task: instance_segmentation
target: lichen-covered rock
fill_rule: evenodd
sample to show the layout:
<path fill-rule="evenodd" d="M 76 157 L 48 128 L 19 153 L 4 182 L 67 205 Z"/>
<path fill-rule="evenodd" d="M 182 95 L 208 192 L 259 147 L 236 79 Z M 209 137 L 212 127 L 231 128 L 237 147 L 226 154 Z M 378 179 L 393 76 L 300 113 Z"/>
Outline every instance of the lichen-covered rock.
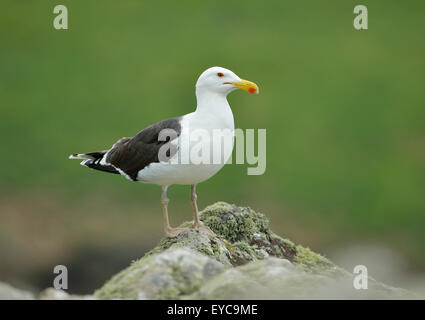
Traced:
<path fill-rule="evenodd" d="M 148 255 L 138 261 L 134 262 L 131 266 L 115 276 L 103 287 L 95 293 L 95 296 L 101 299 L 176 299 L 184 295 L 191 294 L 199 289 L 204 282 L 207 281 L 224 270 L 224 265 L 209 257 L 200 254 L 192 250 L 185 248 L 171 248 L 155 255 Z"/>
<path fill-rule="evenodd" d="M 266 259 L 249 263 L 245 265 L 234 268 L 230 268 L 202 286 L 198 291 L 191 295 L 183 298 L 192 299 L 264 299 L 270 296 L 276 297 L 270 290 L 271 286 L 278 281 L 302 273 L 292 263 L 285 259 L 271 258 Z"/>
<path fill-rule="evenodd" d="M 211 236 L 192 229 L 173 239 L 163 238 L 157 246 L 143 257 L 115 276 L 93 295 L 100 299 L 261 299 L 318 298 L 394 298 L 413 297 L 405 291 L 389 287 L 370 279 L 370 290 L 356 291 L 353 287 L 353 275 L 335 265 L 331 261 L 307 248 L 295 244 L 274 234 L 269 228 L 269 222 L 265 216 L 248 208 L 240 207 L 222 202 L 218 202 L 204 209 L 200 214 L 201 221 L 215 232 L 216 236 Z M 188 222 L 181 226 L 191 226 Z"/>
<path fill-rule="evenodd" d="M 295 258 L 296 252 L 296 247 L 291 241 L 283 239 L 275 234 L 268 228 L 269 224 L 268 220 L 263 214 L 253 211 L 252 209 L 228 204 L 224 202 L 218 202 L 205 208 L 200 214 L 200 218 L 203 223 L 216 233 L 216 237 L 209 236 L 203 233 L 193 230 L 183 233 L 178 237 L 173 239 L 163 238 L 160 242 L 158 246 L 147 254 L 152 255 L 172 247 L 183 247 L 192 249 L 202 254 L 213 257 L 218 261 L 229 266 L 236 266 L 267 257 L 272 256 L 287 259 L 291 261 Z M 192 223 L 185 223 L 181 226 L 190 226 Z"/>
<path fill-rule="evenodd" d="M 32 300 L 34 299 L 34 295 L 30 292 L 15 288 L 6 283 L 0 282 L 0 300 Z"/>
<path fill-rule="evenodd" d="M 245 265 L 229 269 L 206 283 L 192 295 L 182 297 L 182 299 L 248 299 L 252 300 L 271 299 L 377 299 L 414 298 L 411 294 L 403 290 L 387 287 L 371 279 L 371 287 L 367 290 L 356 290 L 353 286 L 353 279 L 351 275 L 336 276 L 328 273 L 315 274 L 296 267 L 286 259 L 267 258 L 266 259 L 249 263 Z"/>

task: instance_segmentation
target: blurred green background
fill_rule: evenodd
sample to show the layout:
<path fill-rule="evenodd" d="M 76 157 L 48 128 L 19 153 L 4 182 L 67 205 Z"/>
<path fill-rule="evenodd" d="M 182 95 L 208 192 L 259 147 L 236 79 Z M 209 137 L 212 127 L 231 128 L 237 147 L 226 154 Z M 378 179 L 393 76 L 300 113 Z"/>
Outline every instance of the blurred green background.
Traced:
<path fill-rule="evenodd" d="M 206 68 L 217 65 L 229 68 L 241 77 L 257 82 L 262 92 L 256 97 L 238 91 L 229 96 L 237 128 L 267 128 L 267 172 L 260 176 L 246 176 L 246 165 L 228 165 L 212 179 L 197 186 L 200 208 L 218 200 L 248 206 L 267 215 L 275 232 L 325 254 L 335 245 L 364 242 L 384 243 L 403 255 L 413 273 L 425 271 L 425 41 L 425 3 L 421 1 L 247 1 L 89 1 L 85 0 L 27 1 L 3 0 L 0 7 L 0 281 L 38 289 L 53 285 L 53 267 L 58 264 L 68 265 L 70 292 L 85 293 L 99 287 L 107 278 L 152 247 L 163 236 L 159 187 L 128 182 L 124 178 L 86 169 L 67 159 L 70 153 L 94 151 L 108 147 L 118 138 L 135 134 L 144 127 L 163 118 L 182 115 L 195 109 L 194 85 L 199 74 Z M 188 187 L 174 186 L 169 191 L 171 221 L 175 225 L 191 218 Z M 356 31 L 353 27 L 353 9 L 356 4 L 366 4 L 369 10 L 369 31 Z M 59 4 L 67 5 L 69 15 L 69 30 L 55 30 L 53 8 Z"/>

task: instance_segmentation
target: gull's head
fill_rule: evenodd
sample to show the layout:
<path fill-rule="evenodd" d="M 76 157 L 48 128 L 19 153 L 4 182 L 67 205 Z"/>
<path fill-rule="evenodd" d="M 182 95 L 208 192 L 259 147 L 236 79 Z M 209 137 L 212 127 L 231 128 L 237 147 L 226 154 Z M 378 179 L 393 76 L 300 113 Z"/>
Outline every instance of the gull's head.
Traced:
<path fill-rule="evenodd" d="M 197 91 L 206 91 L 226 95 L 233 91 L 237 89 L 241 89 L 250 93 L 255 94 L 259 94 L 259 89 L 257 85 L 253 82 L 242 79 L 230 70 L 220 67 L 213 67 L 204 71 L 200 76 L 197 81 L 196 86 Z"/>

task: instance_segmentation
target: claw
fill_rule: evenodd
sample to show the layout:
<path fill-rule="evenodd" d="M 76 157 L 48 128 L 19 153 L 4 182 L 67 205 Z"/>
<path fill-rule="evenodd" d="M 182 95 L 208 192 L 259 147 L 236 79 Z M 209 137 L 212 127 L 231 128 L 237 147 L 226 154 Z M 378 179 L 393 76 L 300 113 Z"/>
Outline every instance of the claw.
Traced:
<path fill-rule="evenodd" d="M 212 236 L 216 236 L 216 234 L 209 228 L 207 226 L 199 225 L 200 226 L 195 226 L 195 229 L 199 231 L 200 232 L 202 232 Z"/>

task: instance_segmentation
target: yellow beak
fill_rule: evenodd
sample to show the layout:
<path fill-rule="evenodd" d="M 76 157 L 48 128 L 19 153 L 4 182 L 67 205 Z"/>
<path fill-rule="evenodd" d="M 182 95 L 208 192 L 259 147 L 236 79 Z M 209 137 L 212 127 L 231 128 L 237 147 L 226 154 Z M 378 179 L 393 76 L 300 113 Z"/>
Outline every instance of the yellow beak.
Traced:
<path fill-rule="evenodd" d="M 236 88 L 241 89 L 248 92 L 253 94 L 257 94 L 259 93 L 259 89 L 257 85 L 253 82 L 245 80 L 241 80 L 241 82 L 232 82 L 231 84 L 235 86 Z"/>

